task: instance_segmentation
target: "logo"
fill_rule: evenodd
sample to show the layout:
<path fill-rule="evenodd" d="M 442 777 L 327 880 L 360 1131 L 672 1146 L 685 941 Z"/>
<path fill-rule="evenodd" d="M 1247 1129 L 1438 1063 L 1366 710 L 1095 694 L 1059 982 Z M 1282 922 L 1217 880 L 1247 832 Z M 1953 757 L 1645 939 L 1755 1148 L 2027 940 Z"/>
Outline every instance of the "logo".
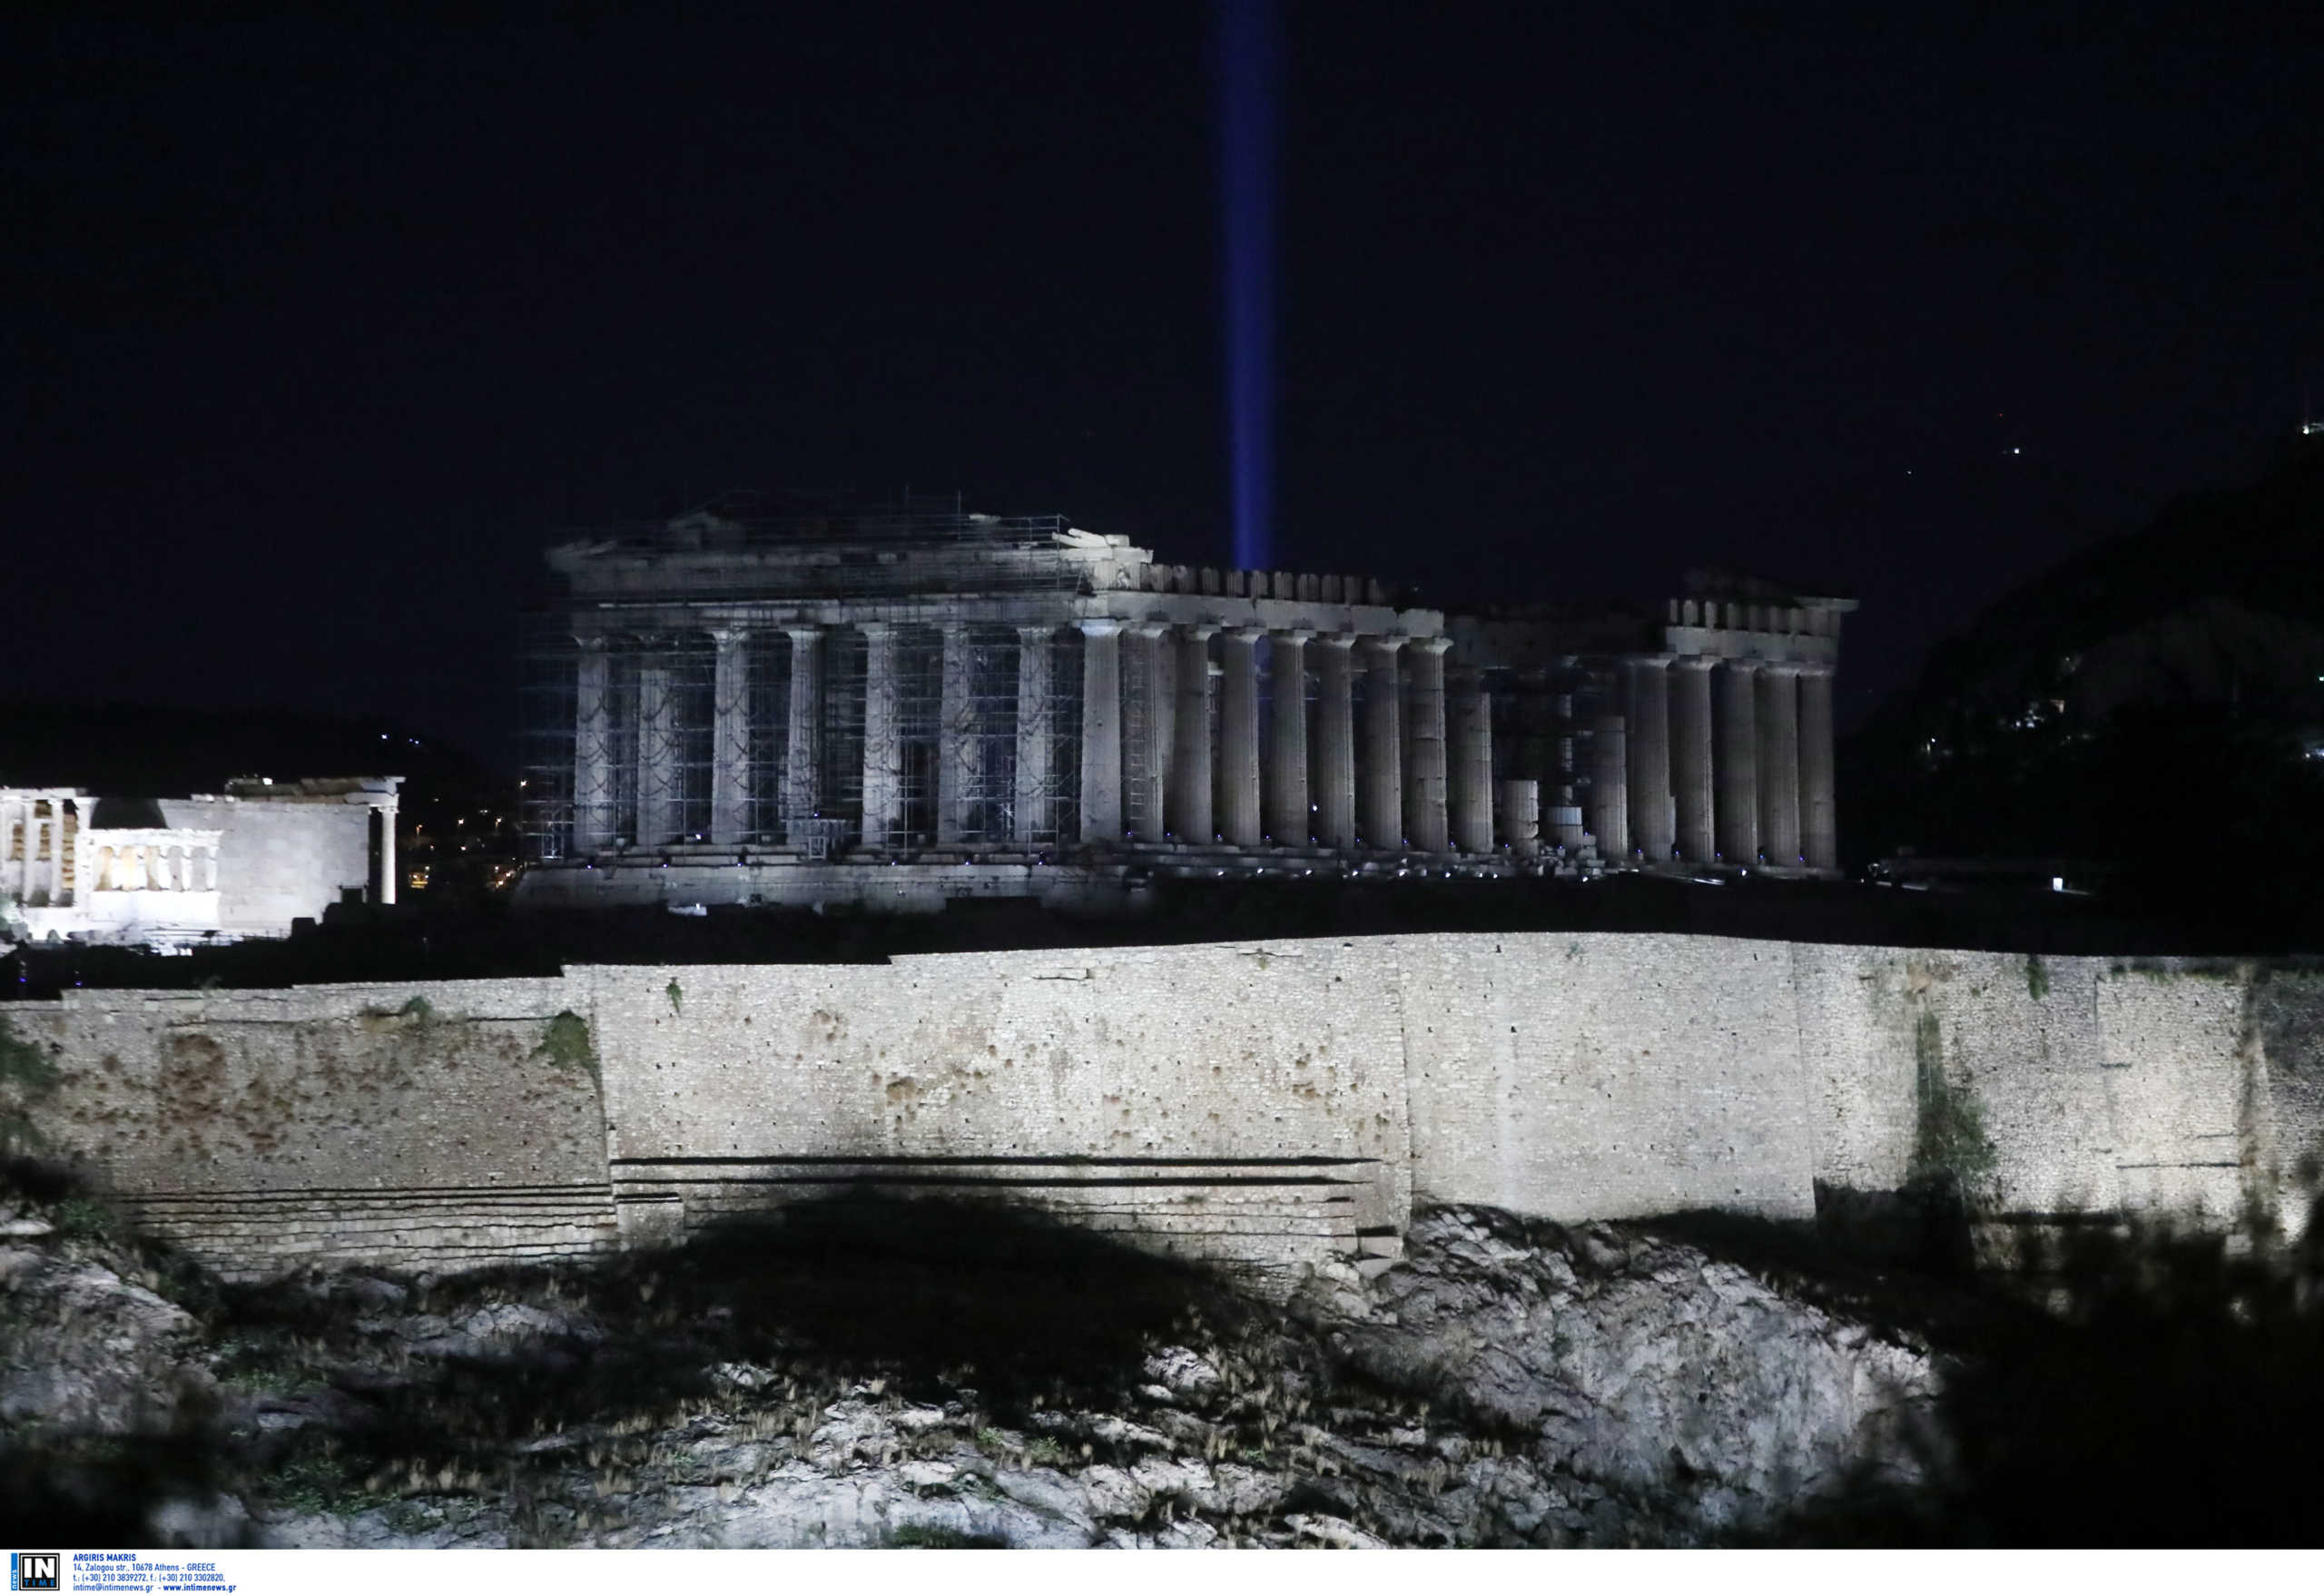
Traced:
<path fill-rule="evenodd" d="M 10 1591 L 57 1591 L 61 1590 L 60 1572 L 60 1555 L 55 1552 L 21 1552 L 11 1554 Z"/>

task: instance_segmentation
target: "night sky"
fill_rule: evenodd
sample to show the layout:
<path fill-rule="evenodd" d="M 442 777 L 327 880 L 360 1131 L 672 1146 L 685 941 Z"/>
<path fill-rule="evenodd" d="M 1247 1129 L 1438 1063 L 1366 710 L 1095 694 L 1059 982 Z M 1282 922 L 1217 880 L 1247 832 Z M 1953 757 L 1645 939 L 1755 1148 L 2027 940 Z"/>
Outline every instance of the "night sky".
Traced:
<path fill-rule="evenodd" d="M 12 6 L 0 28 L 3 695 L 339 710 L 512 756 L 517 614 L 554 527 L 674 511 L 729 486 L 963 488 L 974 507 L 1066 513 L 1189 561 L 1229 559 L 1216 89 L 1206 5 L 1019 10 L 983 3 L 930 12 L 865 6 L 651 15 L 545 5 L 486 9 Z M 2175 492 L 2243 479 L 2324 387 L 2324 27 L 2315 8 L 1783 8 L 1781 19 L 1649 20 L 1633 8 L 1315 6 L 1288 8 L 1281 54 L 1275 563 L 1412 580 L 1430 599 L 1656 596 L 1689 564 L 1728 564 L 1861 597 L 1841 682 L 1844 724 L 1911 675 L 1927 645 L 2067 551 L 2139 523 Z"/>

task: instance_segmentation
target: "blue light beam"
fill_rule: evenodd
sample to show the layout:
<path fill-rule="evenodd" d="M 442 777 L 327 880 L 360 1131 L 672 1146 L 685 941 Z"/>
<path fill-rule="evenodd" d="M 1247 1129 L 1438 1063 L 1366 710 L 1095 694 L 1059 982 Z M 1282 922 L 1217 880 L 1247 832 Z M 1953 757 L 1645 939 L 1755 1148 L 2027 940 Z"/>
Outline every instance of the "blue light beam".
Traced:
<path fill-rule="evenodd" d="M 1219 104 L 1218 146 L 1227 423 L 1236 565 L 1244 569 L 1270 569 L 1274 556 L 1275 378 L 1275 360 L 1276 182 L 1281 32 L 1275 0 L 1217 0 L 1216 63 Z"/>

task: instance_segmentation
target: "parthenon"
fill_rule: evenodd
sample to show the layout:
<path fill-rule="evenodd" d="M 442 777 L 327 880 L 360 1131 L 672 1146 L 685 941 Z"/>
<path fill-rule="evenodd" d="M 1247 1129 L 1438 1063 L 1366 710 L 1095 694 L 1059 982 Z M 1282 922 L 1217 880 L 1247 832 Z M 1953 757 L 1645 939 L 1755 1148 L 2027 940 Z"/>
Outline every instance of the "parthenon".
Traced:
<path fill-rule="evenodd" d="M 1062 517 L 999 517 L 915 502 L 872 508 L 732 497 L 673 521 L 609 529 L 549 551 L 565 592 L 539 621 L 530 663 L 526 816 L 534 858 L 519 897 L 528 904 L 845 902 L 922 911 L 954 897 L 1023 895 L 1105 902 L 1156 876 L 1589 873 L 1624 869 L 1746 869 L 1804 874 L 1835 871 L 1830 687 L 1845 599 L 1804 598 L 1735 579 L 1700 578 L 1659 618 L 1521 613 L 1446 616 L 1360 575 L 1230 570 L 1167 564 L 1123 537 L 1073 529 Z"/>

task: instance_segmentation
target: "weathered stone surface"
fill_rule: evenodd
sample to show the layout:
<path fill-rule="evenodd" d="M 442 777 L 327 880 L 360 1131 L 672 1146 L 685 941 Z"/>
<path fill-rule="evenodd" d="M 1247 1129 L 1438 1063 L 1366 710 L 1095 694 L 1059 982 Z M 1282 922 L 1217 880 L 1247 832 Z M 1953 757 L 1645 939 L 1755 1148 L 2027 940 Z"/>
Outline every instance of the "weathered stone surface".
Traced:
<path fill-rule="evenodd" d="M 1530 1456 L 1551 1470 L 1655 1500 L 1710 1531 L 1762 1522 L 1841 1486 L 1860 1487 L 1867 1472 L 1910 1483 L 1917 1476 L 1913 1441 L 1930 1432 L 1938 1384 L 1928 1356 L 1782 1295 L 1747 1271 L 1689 1247 L 1606 1227 L 1561 1233 L 1484 1209 L 1442 1209 L 1423 1215 L 1411 1236 L 1411 1255 L 1363 1293 L 1323 1283 L 1300 1301 L 1359 1370 L 1400 1388 L 1417 1389 L 1524 1438 Z"/>

